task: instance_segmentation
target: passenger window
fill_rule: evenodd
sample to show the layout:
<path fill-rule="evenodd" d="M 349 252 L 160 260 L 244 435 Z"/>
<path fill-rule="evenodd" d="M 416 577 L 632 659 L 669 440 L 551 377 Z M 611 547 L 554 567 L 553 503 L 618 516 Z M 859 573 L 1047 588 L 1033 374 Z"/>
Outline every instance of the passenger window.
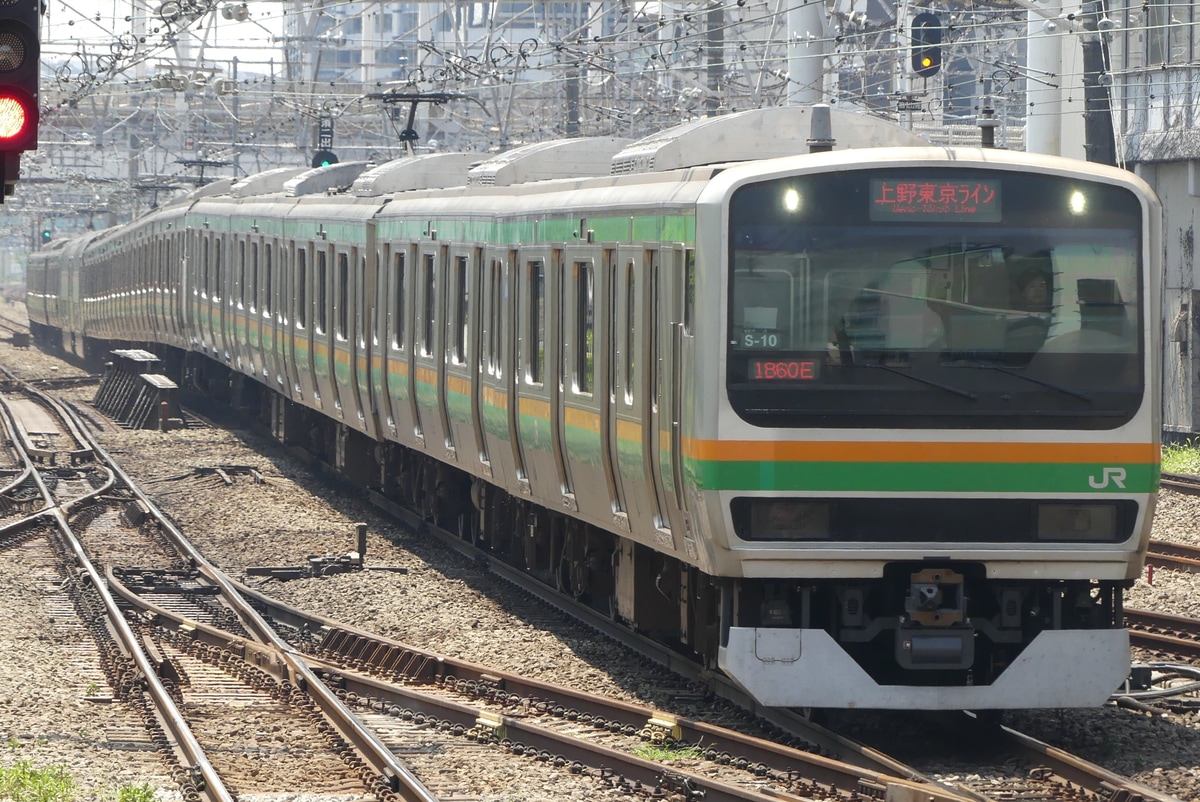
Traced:
<path fill-rule="evenodd" d="M 219 302 L 222 291 L 222 240 L 217 237 L 214 241 L 214 263 L 213 278 L 212 297 L 214 302 Z"/>
<path fill-rule="evenodd" d="M 247 258 L 246 253 L 246 242 L 243 240 L 238 240 L 238 253 L 237 286 L 234 293 L 231 293 L 231 298 L 236 297 L 238 307 L 243 309 L 246 305 L 246 295 L 248 288 L 246 277 Z"/>
<path fill-rule="evenodd" d="M 578 262 L 576 266 L 576 359 L 576 384 L 578 393 L 590 395 L 592 393 L 594 364 L 594 329 L 593 268 L 589 262 Z"/>
<path fill-rule="evenodd" d="M 636 370 L 636 352 L 635 348 L 637 340 L 636 287 L 635 264 L 631 259 L 627 264 L 626 277 L 626 331 L 625 354 L 626 359 L 625 392 L 625 400 L 627 404 L 632 404 L 634 399 Z"/>
<path fill-rule="evenodd" d="M 453 344 L 451 358 L 456 364 L 465 364 L 467 357 L 466 343 L 467 339 L 468 311 L 469 300 L 468 263 L 467 257 L 459 256 L 455 258 L 454 293 L 452 297 L 455 306 L 454 317 L 452 321 L 453 333 Z"/>
<path fill-rule="evenodd" d="M 397 349 L 403 349 L 405 345 L 405 255 L 402 251 L 394 255 L 392 275 L 393 300 L 392 328 L 392 344 Z"/>
<path fill-rule="evenodd" d="M 689 248 L 685 253 L 684 300 L 684 332 L 688 335 L 693 335 L 694 308 L 695 304 L 695 281 L 696 277 L 695 264 L 695 251 Z"/>
<path fill-rule="evenodd" d="M 434 320 L 436 309 L 436 276 L 434 255 L 427 253 L 424 257 L 424 309 L 422 355 L 432 356 L 434 330 Z"/>
<path fill-rule="evenodd" d="M 264 247 L 265 251 L 265 270 L 261 303 L 261 307 L 265 315 L 269 314 L 273 305 L 273 249 L 271 243 L 266 243 Z"/>
<path fill-rule="evenodd" d="M 315 304 L 316 318 L 315 329 L 317 333 L 324 334 L 327 329 L 327 290 L 328 254 L 324 249 L 317 251 L 315 283 Z"/>
<path fill-rule="evenodd" d="M 250 251 L 251 260 L 250 285 L 247 289 L 248 303 L 251 311 L 256 311 L 259 305 L 258 298 L 259 289 L 260 285 L 259 280 L 259 247 L 258 243 L 252 243 Z"/>
<path fill-rule="evenodd" d="M 335 294 L 337 321 L 336 335 L 339 339 L 346 340 L 348 331 L 349 281 L 349 256 L 345 253 L 337 253 L 337 284 Z"/>
<path fill-rule="evenodd" d="M 295 316 L 297 327 L 306 328 L 308 317 L 308 296 L 307 251 L 305 247 L 301 247 L 296 252 L 296 301 Z"/>
<path fill-rule="evenodd" d="M 529 324 L 527 344 L 527 376 L 530 383 L 539 384 L 543 383 L 544 339 L 544 295 L 545 285 L 544 264 L 539 260 L 528 263 L 529 299 Z"/>

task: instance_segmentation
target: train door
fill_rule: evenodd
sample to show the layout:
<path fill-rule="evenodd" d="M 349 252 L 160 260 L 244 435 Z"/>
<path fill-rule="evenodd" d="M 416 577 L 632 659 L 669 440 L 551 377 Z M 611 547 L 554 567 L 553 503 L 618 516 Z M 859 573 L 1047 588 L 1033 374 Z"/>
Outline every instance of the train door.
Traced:
<path fill-rule="evenodd" d="M 258 318 L 260 327 L 261 369 L 262 380 L 272 390 L 281 391 L 290 397 L 290 388 L 285 385 L 283 378 L 285 372 L 282 367 L 279 348 L 279 315 L 276 296 L 275 253 L 275 241 L 271 238 L 264 238 L 259 245 L 258 255 L 260 283 L 257 290 L 258 302 Z"/>
<path fill-rule="evenodd" d="M 656 446 L 651 453 L 655 474 L 656 487 L 664 520 L 662 527 L 681 534 L 685 532 L 682 476 L 681 431 L 681 409 L 683 330 L 683 302 L 688 252 L 680 245 L 649 252 L 651 278 L 654 286 L 654 365 L 651 413 L 654 424 Z"/>
<path fill-rule="evenodd" d="M 484 249 L 481 258 L 481 288 L 480 311 L 477 328 L 480 380 L 477 384 L 474 403 L 478 410 L 475 417 L 479 427 L 482 471 L 485 476 L 497 478 L 502 484 L 516 484 L 516 475 L 511 446 L 507 444 L 510 436 L 507 417 L 510 397 L 505 382 L 509 371 L 504 361 L 506 351 L 504 347 L 503 311 L 507 293 L 505 251 L 489 247 Z"/>
<path fill-rule="evenodd" d="M 313 252 L 312 271 L 313 320 L 310 328 L 313 345 L 312 350 L 312 361 L 314 384 L 319 407 L 332 416 L 341 417 L 341 405 L 338 399 L 334 377 L 336 324 L 338 313 L 334 308 L 334 264 L 336 257 L 332 246 L 324 241 L 316 242 Z"/>
<path fill-rule="evenodd" d="M 554 291 L 557 285 L 554 253 L 548 248 L 521 249 L 519 256 L 516 329 L 517 335 L 516 418 L 521 457 L 534 496 L 547 500 L 558 500 L 562 493 L 561 471 L 555 449 L 560 436 L 555 429 L 557 417 L 552 411 L 553 388 L 557 386 L 562 363 L 555 361 L 558 350 L 554 345 L 553 332 L 557 306 Z"/>
<path fill-rule="evenodd" d="M 646 338 L 642 345 L 645 358 L 644 380 L 648 390 L 647 397 L 648 425 L 644 430 L 644 450 L 647 468 L 651 476 L 654 496 L 656 538 L 659 544 L 673 548 L 676 544 L 671 533 L 671 524 L 668 514 L 671 491 L 667 483 L 670 447 L 664 448 L 662 443 L 671 441 L 670 427 L 664 373 L 670 374 L 665 362 L 670 358 L 669 337 L 665 334 L 670 330 L 671 316 L 669 298 L 666 288 L 670 268 L 663 266 L 664 251 L 647 250 L 644 257 L 647 276 L 647 296 L 645 300 L 645 326 Z"/>
<path fill-rule="evenodd" d="M 426 445 L 441 457 L 454 459 L 454 445 L 450 437 L 444 409 L 440 401 L 444 396 L 445 366 L 444 324 L 445 314 L 445 248 L 435 242 L 423 242 L 417 246 L 417 264 L 415 310 L 415 336 L 413 356 L 414 384 L 417 411 Z"/>
<path fill-rule="evenodd" d="M 316 396 L 316 389 L 313 375 L 312 332 L 314 324 L 314 313 L 311 264 L 312 260 L 311 244 L 297 240 L 292 246 L 292 256 L 293 324 L 291 340 L 291 356 L 289 360 L 295 379 L 294 392 L 304 404 L 320 407 L 320 401 Z"/>
<path fill-rule="evenodd" d="M 655 532 L 662 521 L 658 484 L 654 479 L 651 451 L 656 448 L 654 422 L 651 417 L 652 366 L 648 364 L 654 357 L 653 340 L 653 283 L 650 279 L 647 252 L 640 248 L 624 246 L 617 248 L 616 292 L 617 327 L 619 331 L 614 385 L 616 400 L 616 443 L 619 480 L 632 530 L 636 532 Z"/>
<path fill-rule="evenodd" d="M 382 375 L 382 365 L 379 351 L 378 310 L 378 270 L 379 258 L 375 237 L 375 223 L 369 220 L 366 224 L 366 240 L 358 254 L 357 267 L 353 282 L 354 304 L 354 329 L 353 348 L 355 356 L 354 368 L 357 396 L 357 416 L 365 433 L 374 439 L 380 438 L 378 397 L 374 393 L 373 377 Z"/>
<path fill-rule="evenodd" d="M 218 347 L 214 332 L 214 298 L 216 294 L 214 277 L 219 259 L 216 239 L 205 229 L 199 233 L 201 250 L 201 260 L 199 282 L 200 287 L 198 311 L 198 327 L 201 332 L 201 343 L 207 356 L 215 356 Z"/>
<path fill-rule="evenodd" d="M 232 260 L 227 253 L 230 247 L 230 238 L 214 233 L 213 238 L 213 292 L 212 303 L 213 315 L 212 326 L 215 356 L 226 364 L 231 364 L 233 345 L 230 330 L 232 326 L 232 268 Z"/>
<path fill-rule="evenodd" d="M 480 421 L 479 386 L 482 381 L 479 344 L 480 309 L 483 299 L 481 284 L 482 250 L 476 246 L 453 246 L 449 249 L 446 339 L 447 343 L 444 409 L 459 462 L 473 473 L 478 473 L 481 457 L 485 450 Z"/>
<path fill-rule="evenodd" d="M 618 274 L 619 262 L 615 248 L 607 247 L 602 252 L 594 274 L 594 299 L 595 383 L 594 395 L 600 403 L 600 452 L 604 485 L 608 488 L 609 514 L 619 528 L 629 531 L 629 519 L 620 475 L 618 434 L 617 368 L 618 356 L 624 345 L 624 327 L 618 319 L 618 289 L 622 283 Z"/>
<path fill-rule="evenodd" d="M 169 267 L 167 285 L 164 291 L 167 301 L 170 327 L 174 337 L 174 344 L 179 347 L 186 347 L 187 341 L 185 335 L 184 306 L 188 298 L 186 290 L 186 254 L 184 249 L 185 235 L 173 230 L 169 237 L 168 262 Z"/>
<path fill-rule="evenodd" d="M 581 497 L 571 494 L 575 507 L 589 517 L 609 522 L 614 512 L 610 455 L 606 451 L 603 433 L 606 428 L 608 389 L 606 362 L 607 356 L 599 346 L 611 327 L 611 321 L 602 320 L 605 306 L 596 258 L 604 254 L 591 247 L 568 248 L 564 254 L 561 289 L 561 309 L 564 377 L 562 383 L 562 435 L 567 464 L 567 483 L 572 488 L 587 488 Z"/>
<path fill-rule="evenodd" d="M 484 298 L 481 329 L 483 368 L 479 402 L 482 413 L 484 474 L 495 477 L 505 486 L 528 488 L 517 438 L 515 382 L 515 334 L 513 328 L 515 313 L 515 295 L 510 272 L 516 255 L 504 249 L 488 248 L 484 252 Z"/>
<path fill-rule="evenodd" d="M 342 313 L 346 318 L 345 341 L 338 344 L 346 347 L 347 361 L 347 379 L 345 384 L 339 384 L 339 396 L 345 409 L 345 418 L 350 426 L 373 435 L 373 429 L 368 422 L 369 410 L 369 377 L 368 370 L 369 360 L 368 341 L 364 316 L 365 295 L 363 288 L 366 277 L 369 248 L 364 244 L 350 248 L 348 263 L 348 278 L 343 301 L 349 308 Z"/>
<path fill-rule="evenodd" d="M 230 341 L 234 354 L 234 366 L 240 373 L 248 370 L 248 337 L 249 311 L 247 301 L 247 293 L 250 286 L 248 273 L 249 261 L 247 240 L 244 235 L 230 234 L 230 240 L 232 251 L 229 300 L 230 320 Z"/>
<path fill-rule="evenodd" d="M 244 368 L 247 374 L 261 380 L 265 365 L 263 326 L 264 322 L 261 311 L 262 302 L 261 243 L 255 236 L 246 242 L 247 252 L 246 286 L 243 293 L 247 310 L 246 346 L 246 358 L 248 365 Z"/>
<path fill-rule="evenodd" d="M 382 296 L 387 302 L 387 357 L 385 363 L 385 395 L 389 412 L 388 426 L 396 430 L 399 441 L 406 444 L 423 445 L 423 436 L 416 401 L 414 360 L 415 340 L 414 311 L 416 276 L 417 271 L 413 269 L 413 251 L 403 244 L 397 244 L 384 251 L 389 258 L 385 291 Z"/>
<path fill-rule="evenodd" d="M 275 256 L 277 274 L 275 307 L 276 311 L 275 318 L 277 335 L 276 350 L 281 370 L 285 396 L 297 402 L 303 399 L 296 365 L 294 348 L 297 286 L 295 264 L 297 257 L 293 244 L 289 244 L 287 240 L 281 239 L 277 243 Z"/>
<path fill-rule="evenodd" d="M 331 311 L 329 346 L 330 363 L 328 375 L 329 379 L 329 391 L 338 417 L 357 425 L 356 389 L 353 366 L 353 308 L 353 277 L 358 259 L 358 247 L 333 249 L 329 283 Z"/>

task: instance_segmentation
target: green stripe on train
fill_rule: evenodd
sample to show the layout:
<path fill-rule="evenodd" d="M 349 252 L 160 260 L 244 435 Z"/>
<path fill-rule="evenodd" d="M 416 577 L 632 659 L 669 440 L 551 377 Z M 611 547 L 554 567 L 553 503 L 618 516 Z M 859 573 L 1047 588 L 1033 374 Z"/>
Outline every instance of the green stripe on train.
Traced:
<path fill-rule="evenodd" d="M 702 490 L 787 491 L 960 492 L 997 493 L 1147 493 L 1156 491 L 1160 482 L 1158 465 L 1131 464 L 945 463 L 863 463 L 829 462 L 711 461 L 690 459 L 685 464 L 692 483 Z M 1113 469 L 1125 471 L 1123 477 Z"/>
<path fill-rule="evenodd" d="M 405 221 L 382 219 L 377 227 L 380 239 L 420 239 L 427 236 L 430 228 L 436 229 L 440 242 L 483 242 L 507 245 L 570 242 L 579 235 L 577 218 L 555 218 L 528 220 L 506 222 L 467 220 Z M 696 230 L 694 214 L 638 215 L 587 219 L 596 241 L 636 242 L 657 241 L 694 243 Z"/>

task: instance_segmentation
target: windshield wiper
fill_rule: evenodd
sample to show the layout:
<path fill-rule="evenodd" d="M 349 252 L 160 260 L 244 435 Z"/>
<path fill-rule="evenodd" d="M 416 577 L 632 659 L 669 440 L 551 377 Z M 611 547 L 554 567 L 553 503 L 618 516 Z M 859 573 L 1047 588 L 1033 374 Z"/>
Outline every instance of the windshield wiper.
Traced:
<path fill-rule="evenodd" d="M 1089 394 L 1023 374 L 1001 366 L 993 365 L 970 364 L 958 366 L 979 369 L 993 370 L 1069 395 L 1090 403 L 1092 399 Z"/>
<path fill-rule="evenodd" d="M 928 385 L 973 401 L 979 399 L 976 394 L 952 386 L 937 382 L 903 371 L 885 365 L 866 363 L 857 363 L 853 366 L 882 370 L 886 372 L 904 377 L 914 381 Z"/>

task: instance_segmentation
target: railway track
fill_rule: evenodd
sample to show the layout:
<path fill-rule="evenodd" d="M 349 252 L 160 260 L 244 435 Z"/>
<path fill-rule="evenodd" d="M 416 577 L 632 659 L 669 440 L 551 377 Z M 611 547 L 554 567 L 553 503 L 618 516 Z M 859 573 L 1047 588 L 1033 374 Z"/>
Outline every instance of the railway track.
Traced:
<path fill-rule="evenodd" d="M 1180 492 L 1192 495 L 1200 494 L 1200 476 L 1190 474 L 1186 474 L 1163 472 L 1161 475 L 1161 486 Z"/>
<path fill-rule="evenodd" d="M 295 728 L 297 720 L 311 720 L 314 739 L 321 742 L 327 763 L 342 764 L 340 790 L 350 781 L 379 799 L 433 800 L 433 796 L 353 715 L 339 699 L 258 618 L 249 605 L 225 588 L 223 602 L 243 639 L 249 636 L 265 644 L 283 671 L 273 682 L 244 678 L 239 689 L 214 685 L 198 691 L 182 679 L 202 672 L 181 670 L 162 643 L 154 640 L 136 618 L 131 621 L 109 592 L 104 573 L 106 567 L 150 562 L 173 569 L 197 565 L 197 558 L 163 537 L 168 524 L 95 443 L 89 442 L 77 420 L 52 399 L 30 392 L 23 397 L 3 400 L 5 423 L 40 492 L 43 508 L 0 529 L 0 539 L 11 540 L 15 533 L 31 530 L 49 537 L 68 575 L 75 571 L 82 581 L 76 582 L 73 595 L 78 616 L 92 625 L 113 697 L 144 709 L 152 741 L 178 765 L 177 779 L 186 798 L 232 801 L 238 793 L 285 790 L 299 776 L 292 772 L 287 785 L 263 788 L 255 772 L 240 765 L 238 750 L 226 749 L 228 732 L 260 727 L 266 705 L 257 705 L 250 720 L 245 696 L 271 695 L 287 707 L 274 710 L 281 726 Z M 324 790 L 317 777 L 339 776 L 330 765 L 319 765 L 309 789 Z M 192 724 L 208 725 L 217 718 L 222 724 L 199 737 Z M 202 710 L 198 698 L 205 697 L 209 703 Z"/>

